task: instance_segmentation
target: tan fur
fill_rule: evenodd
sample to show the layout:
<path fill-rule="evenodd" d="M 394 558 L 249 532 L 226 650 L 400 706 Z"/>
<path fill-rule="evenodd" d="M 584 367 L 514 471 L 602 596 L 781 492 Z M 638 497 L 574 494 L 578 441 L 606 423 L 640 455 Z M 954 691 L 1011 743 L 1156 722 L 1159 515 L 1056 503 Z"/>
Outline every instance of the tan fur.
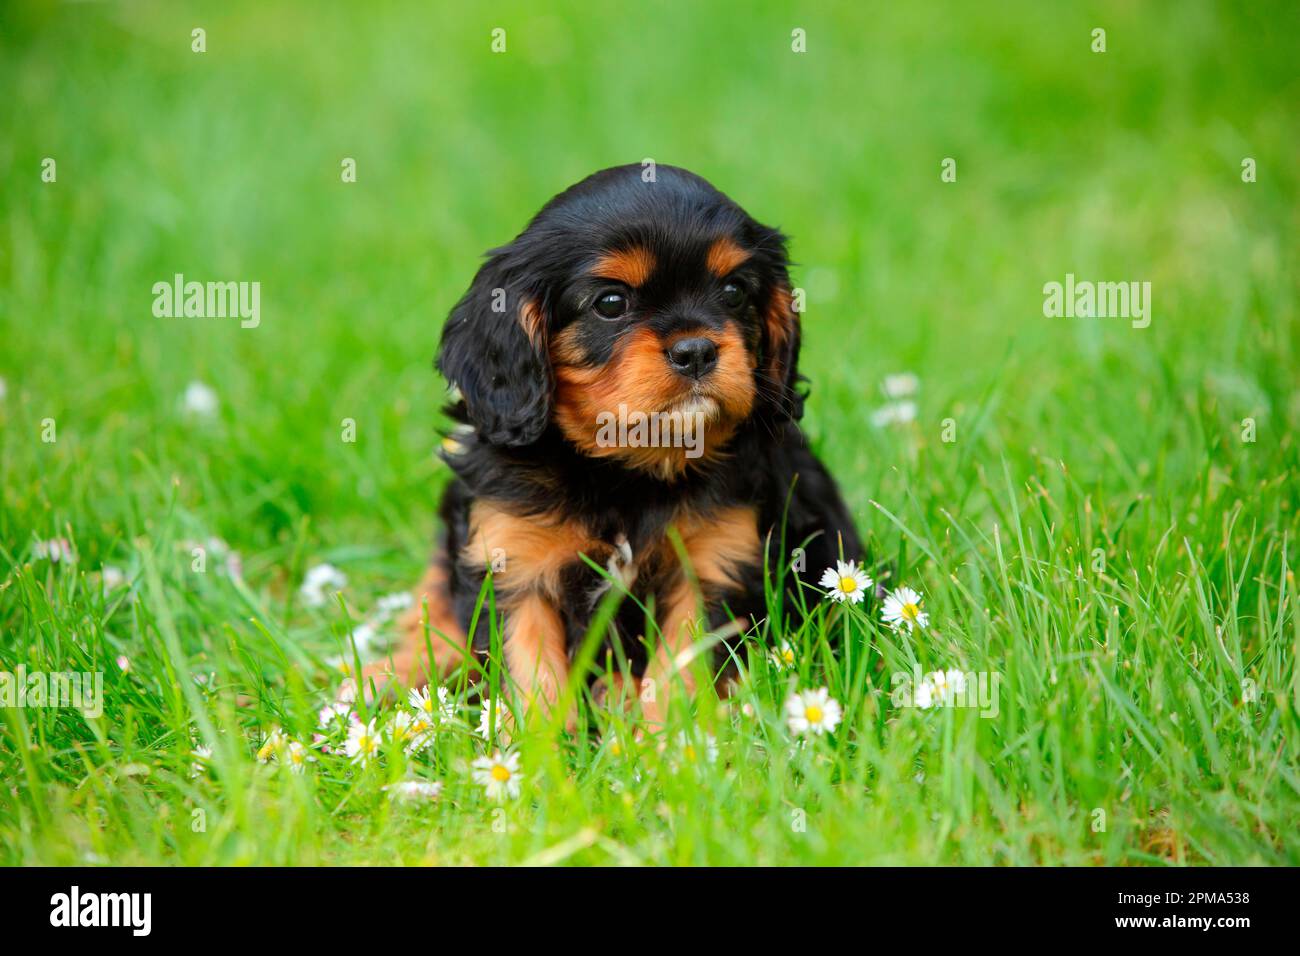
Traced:
<path fill-rule="evenodd" d="M 568 329 L 557 337 L 550 350 L 555 382 L 555 420 L 564 435 L 585 453 L 593 457 L 617 457 L 626 464 L 671 480 L 723 451 L 738 422 L 749 414 L 754 404 L 753 362 L 738 329 L 730 324 L 722 332 L 682 332 L 662 339 L 649 329 L 634 330 L 621 341 L 607 365 L 593 368 L 585 364 L 574 333 Z M 717 414 L 705 423 L 701 458 L 688 458 L 683 447 L 635 447 L 603 446 L 597 443 L 602 413 L 617 415 L 621 403 L 630 411 L 648 414 L 668 411 L 694 396 L 712 399 L 718 406 Z M 718 367 L 700 383 L 692 383 L 671 369 L 664 354 L 675 341 L 688 335 L 703 335 L 718 345 Z"/>
<path fill-rule="evenodd" d="M 655 256 L 649 250 L 639 246 L 634 246 L 626 249 L 608 253 L 600 257 L 590 274 L 595 276 L 621 282 L 633 288 L 639 287 L 647 282 L 656 265 Z"/>
<path fill-rule="evenodd" d="M 706 266 L 714 276 L 721 278 L 727 275 L 750 258 L 750 253 L 739 246 L 730 237 L 724 237 L 715 241 L 709 248 L 706 258 Z"/>
<path fill-rule="evenodd" d="M 391 662 L 386 659 L 367 666 L 363 672 L 363 685 L 373 679 L 379 688 L 391 678 L 404 687 L 418 687 L 426 685 L 429 676 L 447 677 L 467 658 L 466 637 L 456 618 L 448 590 L 446 570 L 440 562 L 434 562 L 415 591 L 415 603 L 398 618 L 397 627 L 400 639 L 398 648 L 393 652 Z M 426 646 L 424 621 L 426 604 L 428 621 L 428 642 Z M 433 655 L 432 668 L 427 659 L 427 649 L 431 646 Z"/>
<path fill-rule="evenodd" d="M 707 516 L 686 513 L 675 523 L 685 552 L 698 583 L 722 590 L 737 584 L 741 566 L 759 562 L 759 540 L 756 514 L 751 508 L 735 507 Z M 669 697 L 676 681 L 680 680 L 688 695 L 694 692 L 695 682 L 690 666 L 675 672 L 676 659 L 699 635 L 699 610 L 696 589 L 683 573 L 665 598 L 659 643 L 648 665 L 643 680 L 653 682 L 655 700 L 644 703 L 643 710 L 647 723 L 653 726 L 664 724 L 667 713 Z"/>

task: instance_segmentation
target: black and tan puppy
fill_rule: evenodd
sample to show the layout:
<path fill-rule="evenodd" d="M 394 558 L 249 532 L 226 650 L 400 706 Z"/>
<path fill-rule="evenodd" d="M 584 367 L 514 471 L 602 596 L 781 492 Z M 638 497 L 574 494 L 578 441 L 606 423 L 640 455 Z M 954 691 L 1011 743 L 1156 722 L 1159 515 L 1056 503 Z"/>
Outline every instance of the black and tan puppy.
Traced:
<path fill-rule="evenodd" d="M 392 657 L 396 677 L 406 684 L 454 669 L 468 653 L 484 654 L 490 642 L 486 611 L 468 639 L 470 621 L 489 570 L 502 625 L 504 665 L 527 701 L 554 700 L 568 679 L 570 660 L 608 583 L 580 555 L 609 570 L 636 600 L 625 600 L 612 630 L 636 675 L 656 682 L 646 718 L 659 723 L 674 685 L 692 686 L 689 673 L 673 674 L 674 656 L 705 631 L 735 620 L 747 627 L 767 615 L 763 569 L 783 567 L 781 548 L 803 547 L 807 574 L 818 573 L 838 557 L 861 558 L 861 545 L 834 481 L 808 447 L 798 425 L 803 402 L 797 369 L 801 327 L 792 300 L 783 235 L 759 223 L 702 178 L 682 169 L 659 166 L 650 182 L 639 165 L 598 172 L 552 199 L 513 242 L 492 252 L 445 325 L 437 366 L 460 394 L 448 413 L 462 425 L 443 447 L 454 476 L 441 505 L 444 529 L 435 560 L 417 596 L 427 609 L 434 661 L 425 662 L 426 635 L 417 608 L 403 621 L 403 645 Z"/>

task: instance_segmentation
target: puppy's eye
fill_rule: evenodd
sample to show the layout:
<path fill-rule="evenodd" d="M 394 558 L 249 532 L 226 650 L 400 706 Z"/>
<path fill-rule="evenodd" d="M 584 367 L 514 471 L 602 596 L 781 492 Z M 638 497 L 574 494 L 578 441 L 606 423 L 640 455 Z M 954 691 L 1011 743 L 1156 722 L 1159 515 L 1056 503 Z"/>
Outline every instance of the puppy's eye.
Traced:
<path fill-rule="evenodd" d="M 730 282 L 723 286 L 722 295 L 722 299 L 723 303 L 727 308 L 734 309 L 738 308 L 745 303 L 746 297 L 744 290 L 736 283 Z"/>
<path fill-rule="evenodd" d="M 623 294 L 611 291 L 599 295 L 593 305 L 594 311 L 603 318 L 610 319 L 617 318 L 625 314 L 628 308 L 628 303 L 626 298 Z"/>

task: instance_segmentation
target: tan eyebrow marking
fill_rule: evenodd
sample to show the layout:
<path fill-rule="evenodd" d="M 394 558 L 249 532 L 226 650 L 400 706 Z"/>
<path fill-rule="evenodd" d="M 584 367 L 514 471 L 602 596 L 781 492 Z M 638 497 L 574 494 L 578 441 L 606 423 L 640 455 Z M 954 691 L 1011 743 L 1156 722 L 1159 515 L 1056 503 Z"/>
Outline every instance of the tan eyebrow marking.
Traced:
<path fill-rule="evenodd" d="M 727 236 L 714 241 L 708 251 L 705 263 L 712 274 L 720 278 L 725 276 L 750 258 L 751 253 L 743 249 Z"/>
<path fill-rule="evenodd" d="M 601 256 L 592 270 L 592 275 L 624 283 L 633 288 L 641 286 L 648 280 L 656 265 L 655 256 L 648 250 L 638 245 L 626 249 L 607 253 Z"/>

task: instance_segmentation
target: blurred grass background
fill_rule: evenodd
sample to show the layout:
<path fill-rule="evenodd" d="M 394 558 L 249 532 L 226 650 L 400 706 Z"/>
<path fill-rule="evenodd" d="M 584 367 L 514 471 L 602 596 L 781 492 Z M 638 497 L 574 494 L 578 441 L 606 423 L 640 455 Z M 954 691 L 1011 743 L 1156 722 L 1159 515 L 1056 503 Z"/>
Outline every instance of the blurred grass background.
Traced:
<path fill-rule="evenodd" d="M 345 564 L 362 594 L 403 588 L 415 579 L 427 550 L 442 473 L 432 454 L 442 387 L 430 367 L 444 316 L 469 283 L 483 250 L 512 238 L 548 197 L 600 167 L 648 159 L 692 168 L 792 239 L 796 284 L 808 290 L 802 367 L 813 383 L 806 425 L 876 546 L 906 562 L 915 548 L 872 500 L 950 543 L 944 511 L 989 533 L 1010 486 L 1026 486 L 1045 523 L 1097 521 L 1141 530 L 1107 546 L 1158 577 L 1174 568 L 1148 559 L 1169 527 L 1214 544 L 1224 512 L 1240 506 L 1275 558 L 1296 528 L 1297 320 L 1297 44 L 1300 10 L 1294 3 L 1010 3 L 1003 6 L 755 2 L 565 3 L 545 4 L 7 3 L 0 14 L 0 370 L 8 394 L 0 403 L 0 569 L 15 571 L 35 540 L 72 533 L 86 571 L 126 559 L 132 543 L 177 520 L 191 536 L 219 535 L 240 551 L 256 599 L 272 604 L 290 594 L 308 558 Z M 1081 279 L 1151 281 L 1155 318 L 1143 331 L 1122 320 L 1044 319 L 1042 286 L 1071 272 Z M 151 286 L 180 272 L 189 279 L 261 281 L 261 327 L 244 331 L 236 320 L 154 318 Z M 873 429 L 882 376 L 902 370 L 921 376 L 916 425 Z M 185 640 L 204 647 L 250 607 L 189 595 L 177 618 Z M 14 595 L 0 602 L 0 627 L 22 647 L 50 625 Z M 187 382 L 208 382 L 221 400 L 215 421 L 196 422 L 179 407 Z M 1054 481 L 1080 495 L 1063 513 L 1037 489 Z M 1226 539 L 1209 575 L 1223 585 L 1234 547 Z M 1053 551 L 1063 569 L 1087 562 L 1074 544 Z M 1295 654 L 1285 646 L 1270 648 L 1288 681 Z M 39 442 L 40 421 L 56 419 L 58 443 Z M 1257 419 L 1258 443 L 1239 441 L 1244 417 Z M 356 158 L 357 183 L 340 182 L 342 158 Z M 357 443 L 340 441 L 341 419 L 356 419 Z M 192 28 L 206 29 L 207 53 L 191 53 Z M 940 182 L 943 158 L 957 159 L 957 182 Z M 1242 183 L 1242 158 L 1258 162 L 1258 182 Z M 40 181 L 43 158 L 57 160 L 57 183 Z M 942 419 L 956 420 L 957 442 L 940 442 Z M 491 30 L 505 28 L 507 52 L 491 52 Z M 1107 52 L 1091 52 L 1093 28 L 1107 30 Z M 791 52 L 792 29 L 806 30 L 807 53 Z"/>

